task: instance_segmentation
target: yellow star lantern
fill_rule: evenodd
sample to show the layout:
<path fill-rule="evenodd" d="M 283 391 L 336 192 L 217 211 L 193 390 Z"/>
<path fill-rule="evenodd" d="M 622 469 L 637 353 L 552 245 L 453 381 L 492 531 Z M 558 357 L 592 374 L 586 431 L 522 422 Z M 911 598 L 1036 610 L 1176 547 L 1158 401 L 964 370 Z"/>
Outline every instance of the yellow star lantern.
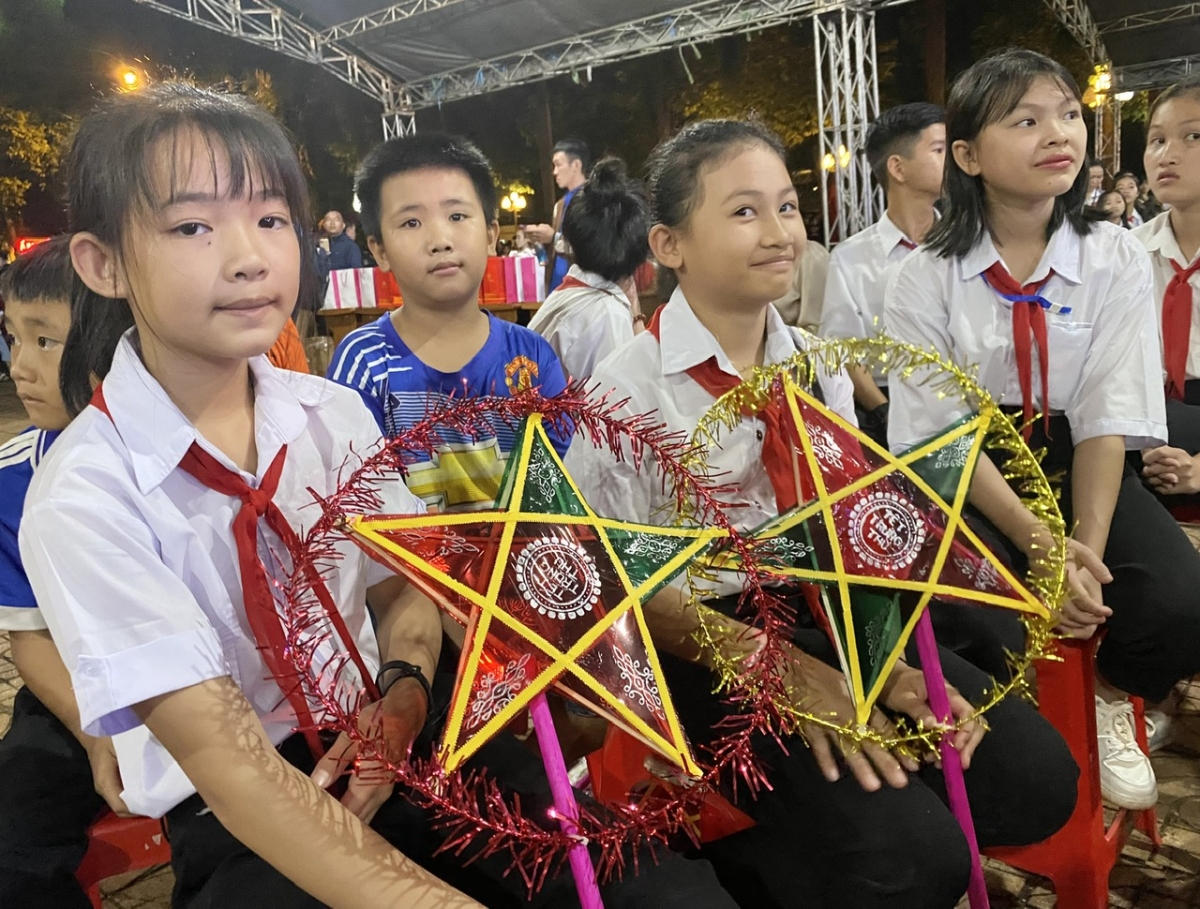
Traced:
<path fill-rule="evenodd" d="M 691 775 L 699 774 L 671 701 L 641 608 L 645 601 L 679 574 L 723 532 L 713 529 L 660 527 L 631 524 L 599 517 L 586 503 L 548 439 L 539 414 L 533 414 L 520 429 L 494 511 L 414 516 L 360 516 L 347 519 L 347 530 L 368 552 L 419 586 L 467 629 L 441 751 L 444 767 L 453 771 L 526 709 L 534 697 L 551 686 L 615 723 Z"/>
<path fill-rule="evenodd" d="M 1050 611 L 982 542 L 961 516 L 976 463 L 995 410 L 989 406 L 901 456 L 893 455 L 799 386 L 790 372 L 783 373 L 773 392 L 784 410 L 784 424 L 792 442 L 798 505 L 762 525 L 750 535 L 750 548 L 763 574 L 817 585 L 818 619 L 825 622 L 850 685 L 858 724 L 863 725 L 932 597 L 964 604 L 1008 609 L 1047 619 Z M 716 567 L 738 568 L 739 559 L 730 551 L 714 558 Z"/>

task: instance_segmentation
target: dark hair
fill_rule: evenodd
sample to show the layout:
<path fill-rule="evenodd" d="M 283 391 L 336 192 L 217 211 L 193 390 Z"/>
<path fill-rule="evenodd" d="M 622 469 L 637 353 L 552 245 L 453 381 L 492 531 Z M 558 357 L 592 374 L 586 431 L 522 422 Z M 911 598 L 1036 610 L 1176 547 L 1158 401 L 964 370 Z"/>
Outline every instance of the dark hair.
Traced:
<path fill-rule="evenodd" d="M 1114 188 L 1116 183 L 1123 179 L 1132 179 L 1136 185 L 1140 184 L 1140 179 L 1133 171 L 1121 171 L 1114 176 L 1113 180 Z"/>
<path fill-rule="evenodd" d="M 651 154 L 647 165 L 652 224 L 660 223 L 672 228 L 682 227 L 701 200 L 701 171 L 707 166 L 718 163 L 749 146 L 760 144 L 775 152 L 782 160 L 786 160 L 786 151 L 778 136 L 758 120 L 715 119 L 695 122 L 684 127 L 674 136 L 659 144 Z"/>
<path fill-rule="evenodd" d="M 1017 106 L 1036 79 L 1046 77 L 1055 81 L 1076 100 L 1082 100 L 1079 88 L 1073 77 L 1061 64 L 1037 52 L 1022 48 L 1008 48 L 976 62 L 956 79 L 947 102 L 947 144 L 975 140 L 983 129 L 1009 115 Z M 927 235 L 926 244 L 942 256 L 963 257 L 980 242 L 990 226 L 982 177 L 969 175 L 959 167 L 953 156 L 948 154 L 944 179 L 945 212 Z M 1047 230 L 1047 239 L 1065 222 L 1081 236 L 1089 234 L 1092 225 L 1083 212 L 1088 180 L 1087 170 L 1081 167 L 1070 189 L 1056 199 Z"/>
<path fill-rule="evenodd" d="M 170 80 L 108 99 L 82 121 L 69 149 L 64 166 L 69 231 L 93 233 L 122 258 L 129 252 L 123 243 L 132 218 L 170 203 L 186 174 L 179 174 L 177 154 L 181 139 L 197 133 L 205 143 L 215 178 L 218 159 L 228 159 L 230 183 L 226 191 L 231 198 L 254 193 L 256 179 L 263 185 L 258 190 L 277 192 L 285 198 L 302 251 L 310 247 L 307 224 L 311 216 L 306 179 L 296 152 L 284 128 L 268 112 L 245 98 Z M 312 264 L 302 255 L 299 303 L 315 299 L 319 291 Z M 169 161 L 166 186 L 160 186 L 160 166 Z"/>
<path fill-rule="evenodd" d="M 1151 123 L 1155 114 L 1163 103 L 1182 97 L 1190 96 L 1200 101 L 1200 72 L 1188 76 L 1167 88 L 1156 98 L 1150 109 L 1147 124 Z"/>
<path fill-rule="evenodd" d="M 568 207 L 562 226 L 562 233 L 572 249 L 576 263 L 582 268 L 615 283 L 628 279 L 649 256 L 648 237 L 650 226 L 649 206 L 639 186 L 628 179 L 625 162 L 617 158 L 606 158 L 596 164 L 585 184 Z"/>
<path fill-rule="evenodd" d="M 569 138 L 558 141 L 553 148 L 552 153 L 563 152 L 569 160 L 580 160 L 582 172 L 586 175 L 591 168 L 592 158 L 589 146 L 583 141 L 575 138 Z"/>
<path fill-rule="evenodd" d="M 108 374 L 117 345 L 126 331 L 134 326 L 132 313 L 125 301 L 100 296 L 87 286 L 75 275 L 70 299 L 71 313 L 71 325 L 63 348 L 59 377 L 59 386 L 64 405 L 72 420 L 87 407 L 93 394 L 92 380 L 102 380 Z"/>
<path fill-rule="evenodd" d="M 0 277 L 0 298 L 7 302 L 17 301 L 24 302 L 40 301 L 70 303 L 75 273 L 71 262 L 69 246 L 70 235 L 59 235 L 39 244 L 15 259 Z"/>
<path fill-rule="evenodd" d="M 365 235 L 381 240 L 382 185 L 389 177 L 421 169 L 444 169 L 461 171 L 471 180 L 486 219 L 496 219 L 498 209 L 495 185 L 488 160 L 474 144 L 464 138 L 438 133 L 424 133 L 390 139 L 376 146 L 362 161 L 356 173 L 355 190 L 362 208 L 360 215 Z"/>
<path fill-rule="evenodd" d="M 932 125 L 945 122 L 946 116 L 944 109 L 937 105 L 925 102 L 898 105 L 884 112 L 871 124 L 866 137 L 866 154 L 872 173 L 881 186 L 886 188 L 888 179 L 887 162 L 892 155 L 911 157 L 916 143 L 922 132 Z"/>

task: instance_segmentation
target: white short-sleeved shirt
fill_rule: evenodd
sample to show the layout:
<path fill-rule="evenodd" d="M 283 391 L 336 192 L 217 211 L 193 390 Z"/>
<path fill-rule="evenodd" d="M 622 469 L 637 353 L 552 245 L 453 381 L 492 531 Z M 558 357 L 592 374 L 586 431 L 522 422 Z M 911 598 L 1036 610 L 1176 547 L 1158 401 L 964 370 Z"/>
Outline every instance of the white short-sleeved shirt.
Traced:
<path fill-rule="evenodd" d="M 839 244 L 832 253 L 825 291 L 820 336 L 834 338 L 874 338 L 882 332 L 883 306 L 887 282 L 903 260 L 914 249 L 914 244 L 891 220 L 886 212 L 877 222 Z M 886 384 L 886 374 L 881 371 L 875 375 L 877 381 Z"/>
<path fill-rule="evenodd" d="M 210 489 L 177 466 L 193 441 L 233 470 L 232 462 L 200 436 L 142 364 L 129 335 L 119 345 L 103 390 L 111 417 L 90 406 L 63 433 L 34 475 L 20 531 L 21 553 L 43 614 L 71 675 L 84 731 L 97 736 L 133 730 L 117 739 L 126 804 L 135 812 L 159 817 L 195 791 L 167 750 L 145 729 L 132 708 L 143 701 L 211 679 L 230 676 L 246 695 L 274 744 L 282 742 L 295 728 L 295 715 L 260 654 L 246 620 L 232 523 L 241 502 Z M 299 534 L 321 515 L 308 488 L 324 496 L 337 489 L 342 468 L 375 449 L 380 431 L 356 393 L 316 377 L 275 369 L 261 356 L 250 362 L 255 384 L 255 427 L 259 473 L 240 475 L 255 487 L 283 444 L 289 448 L 274 501 Z M 390 575 L 347 540 L 326 582 L 370 673 L 378 670 L 378 648 L 365 603 L 365 590 Z M 278 538 L 259 520 L 258 549 L 270 576 L 283 579 L 287 557 Z M 400 481 L 379 484 L 386 511 L 415 512 L 424 510 Z M 344 676 L 336 693 L 347 698 L 362 687 L 357 676 Z M 323 618 L 311 628 L 315 635 L 332 628 Z"/>
<path fill-rule="evenodd" d="M 821 320 L 824 303 L 824 295 L 830 259 L 830 252 L 818 241 L 808 240 L 803 255 L 796 260 L 788 293 L 773 304 L 787 325 L 815 332 Z"/>
<path fill-rule="evenodd" d="M 542 336 L 555 351 L 569 380 L 585 380 L 590 377 L 597 362 L 634 337 L 631 302 L 619 286 L 573 264 L 566 275 L 584 283 L 586 287 L 560 287 L 550 294 L 531 320 L 528 327 Z"/>
<path fill-rule="evenodd" d="M 1125 229 L 1100 222 L 1083 238 L 1066 223 L 1055 232 L 1027 285 L 1053 274 L 1039 293 L 1071 312 L 1047 313 L 1049 356 L 1049 410 L 1067 415 L 1074 444 L 1098 436 L 1120 435 L 1131 449 L 1163 444 L 1166 434 L 1161 357 L 1155 324 L 1149 261 L 1143 248 Z M 1023 405 L 1015 359 L 1010 304 L 986 283 L 982 273 L 1001 258 L 988 235 L 965 256 L 943 258 L 925 247 L 905 259 L 890 281 L 885 302 L 885 330 L 897 339 L 935 350 L 944 358 L 961 366 L 978 368 L 978 382 L 1003 406 Z M 922 383 L 921 370 L 904 382 L 892 377 L 888 443 L 900 453 L 938 433 L 968 412 L 967 404 L 953 396 L 940 398 L 936 390 Z M 1034 407 L 1041 408 L 1040 368 L 1035 344 L 1033 370 Z"/>
<path fill-rule="evenodd" d="M 671 431 L 690 437 L 716 399 L 686 372 L 714 356 L 722 371 L 740 379 L 738 372 L 711 333 L 696 316 L 679 288 L 660 313 L 660 341 L 646 331 L 600 363 L 593 375 L 598 394 L 608 393 L 612 403 L 629 398 L 618 410 L 623 417 L 651 414 Z M 568 452 L 565 464 L 591 506 L 600 514 L 638 523 L 667 523 L 673 518 L 674 498 L 670 490 L 664 491 L 661 473 L 653 463 L 643 463 L 639 471 L 628 460 L 618 461 L 606 447 L 577 442 Z M 746 417 L 735 428 L 722 430 L 718 447 L 709 454 L 708 464 L 724 483 L 736 485 L 739 497 L 730 517 L 739 528 L 750 529 L 777 515 L 775 494 L 762 459 L 764 424 L 760 419 Z M 773 307 L 768 307 L 764 363 L 781 363 L 808 346 L 808 336 L 803 330 L 788 327 Z M 819 369 L 818 380 L 827 406 L 855 425 L 852 383 L 844 373 L 830 374 Z"/>
<path fill-rule="evenodd" d="M 1162 313 L 1166 288 L 1176 274 L 1172 262 L 1185 269 L 1200 259 L 1200 252 L 1189 262 L 1185 261 L 1170 223 L 1169 212 L 1163 212 L 1142 226 L 1132 231 L 1133 236 L 1139 240 L 1150 255 L 1158 327 L 1161 341 Z M 1200 379 L 1200 269 L 1189 277 L 1189 283 L 1192 289 L 1192 305 L 1191 328 L 1186 366 L 1186 379 Z"/>

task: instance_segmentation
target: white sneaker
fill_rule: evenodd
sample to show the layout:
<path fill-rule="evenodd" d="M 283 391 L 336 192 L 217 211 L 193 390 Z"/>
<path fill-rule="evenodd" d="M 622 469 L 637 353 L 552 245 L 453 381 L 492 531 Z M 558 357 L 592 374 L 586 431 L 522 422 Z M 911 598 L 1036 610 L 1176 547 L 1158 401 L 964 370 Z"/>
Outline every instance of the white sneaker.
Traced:
<path fill-rule="evenodd" d="M 1127 699 L 1109 703 L 1096 696 L 1096 703 L 1100 778 L 1102 793 L 1105 800 L 1119 807 L 1135 810 L 1150 808 L 1156 803 L 1158 794 L 1155 775 L 1150 761 L 1136 743 L 1133 708 Z"/>

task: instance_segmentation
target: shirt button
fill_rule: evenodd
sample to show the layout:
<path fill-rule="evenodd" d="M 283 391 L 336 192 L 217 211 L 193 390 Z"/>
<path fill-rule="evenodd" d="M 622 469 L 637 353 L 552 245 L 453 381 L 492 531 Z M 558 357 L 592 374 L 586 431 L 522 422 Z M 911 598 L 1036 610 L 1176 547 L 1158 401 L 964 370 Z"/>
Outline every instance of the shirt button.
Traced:
<path fill-rule="evenodd" d="M 756 432 L 756 437 L 760 442 L 764 437 L 764 432 L 759 428 Z"/>

